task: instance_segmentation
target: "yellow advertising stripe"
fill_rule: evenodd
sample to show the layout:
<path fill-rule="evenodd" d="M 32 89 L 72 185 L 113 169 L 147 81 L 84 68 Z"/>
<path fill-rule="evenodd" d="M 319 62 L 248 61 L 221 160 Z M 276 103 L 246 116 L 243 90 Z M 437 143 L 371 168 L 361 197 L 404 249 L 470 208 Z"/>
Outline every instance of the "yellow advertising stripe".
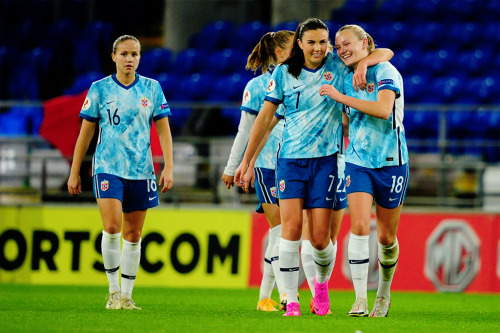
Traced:
<path fill-rule="evenodd" d="M 247 286 L 250 253 L 251 221 L 250 213 L 243 211 L 199 210 L 167 209 L 158 208 L 149 210 L 142 236 L 142 251 L 141 266 L 137 275 L 136 286 L 155 286 L 210 287 L 239 288 Z M 97 207 L 84 207 L 67 206 L 63 207 L 0 207 L 0 282 L 32 283 L 37 284 L 70 284 L 107 285 L 107 280 L 103 271 L 102 258 L 100 254 L 101 222 Z"/>

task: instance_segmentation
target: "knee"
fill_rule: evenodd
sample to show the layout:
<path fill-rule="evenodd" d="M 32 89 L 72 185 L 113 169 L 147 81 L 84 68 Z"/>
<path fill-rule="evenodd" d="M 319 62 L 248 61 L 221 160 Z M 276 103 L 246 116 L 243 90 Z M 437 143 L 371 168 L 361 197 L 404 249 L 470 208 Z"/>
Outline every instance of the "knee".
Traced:
<path fill-rule="evenodd" d="M 363 220 L 359 219 L 361 220 L 352 220 L 351 223 L 351 230 L 354 234 L 359 235 L 368 235 L 370 232 L 370 220 Z"/>
<path fill-rule="evenodd" d="M 396 240 L 396 235 L 391 233 L 379 233 L 378 236 L 378 242 L 383 245 L 388 245 L 393 244 Z"/>
<path fill-rule="evenodd" d="M 123 234 L 123 238 L 128 241 L 134 243 L 136 243 L 140 241 L 141 239 L 142 233 L 139 231 L 132 230 Z"/>

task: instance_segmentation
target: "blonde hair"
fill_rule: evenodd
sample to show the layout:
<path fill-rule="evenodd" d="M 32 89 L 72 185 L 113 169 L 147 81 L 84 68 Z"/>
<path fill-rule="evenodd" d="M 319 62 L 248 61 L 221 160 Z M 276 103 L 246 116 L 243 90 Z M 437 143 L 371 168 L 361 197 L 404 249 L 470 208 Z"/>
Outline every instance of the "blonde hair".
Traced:
<path fill-rule="evenodd" d="M 127 40 L 131 40 L 135 41 L 138 45 L 140 51 L 141 47 L 139 40 L 135 37 L 130 35 L 122 35 L 115 40 L 112 47 L 112 53 L 115 53 L 117 48 L 118 44 Z"/>
<path fill-rule="evenodd" d="M 351 30 L 359 40 L 363 40 L 363 39 L 367 38 L 368 42 L 367 46 L 367 50 L 369 54 L 375 50 L 375 44 L 373 39 L 361 26 L 353 24 L 349 24 L 351 25 L 345 25 L 343 26 L 337 31 L 336 36 L 337 37 L 341 31 L 347 30 Z"/>
<path fill-rule="evenodd" d="M 285 49 L 288 43 L 293 39 L 294 31 L 282 30 L 277 32 L 269 32 L 264 35 L 248 57 L 247 63 L 245 68 L 256 72 L 262 66 L 262 73 L 266 73 L 270 67 L 277 65 L 278 63 L 275 52 L 277 48 Z"/>

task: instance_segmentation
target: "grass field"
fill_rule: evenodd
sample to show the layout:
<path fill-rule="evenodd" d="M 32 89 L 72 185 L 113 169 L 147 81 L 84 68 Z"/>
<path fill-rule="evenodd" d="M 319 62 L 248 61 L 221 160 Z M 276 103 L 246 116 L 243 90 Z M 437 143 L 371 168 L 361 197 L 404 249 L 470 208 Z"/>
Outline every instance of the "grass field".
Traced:
<path fill-rule="evenodd" d="M 219 332 L 399 332 L 500 332 L 500 295 L 403 293 L 393 291 L 391 309 L 387 318 L 349 318 L 345 316 L 354 300 L 352 291 L 330 291 L 332 315 L 320 317 L 309 313 L 310 291 L 300 290 L 302 318 L 282 318 L 282 312 L 260 312 L 255 310 L 258 296 L 258 289 L 230 290 L 200 289 L 176 289 L 136 287 L 133 298 L 143 311 L 105 310 L 105 297 L 107 290 L 103 287 L 52 286 L 39 286 L 8 284 L 0 284 L 0 332 Z M 369 302 L 371 308 L 375 295 L 370 291 Z"/>

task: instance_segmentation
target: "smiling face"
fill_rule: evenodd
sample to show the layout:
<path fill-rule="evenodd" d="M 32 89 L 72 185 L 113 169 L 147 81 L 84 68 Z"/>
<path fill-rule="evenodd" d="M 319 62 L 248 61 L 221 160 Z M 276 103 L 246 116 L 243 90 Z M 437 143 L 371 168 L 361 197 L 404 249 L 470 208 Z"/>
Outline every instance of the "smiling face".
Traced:
<path fill-rule="evenodd" d="M 356 68 L 359 61 L 366 57 L 369 53 L 367 49 L 368 40 L 367 38 L 359 39 L 353 31 L 349 29 L 345 29 L 337 33 L 335 41 L 335 46 L 338 55 L 343 62 L 347 66 Z"/>
<path fill-rule="evenodd" d="M 304 65 L 310 69 L 314 69 L 320 66 L 327 51 L 328 41 L 328 31 L 324 29 L 318 29 L 314 30 L 308 30 L 303 33 L 302 38 L 297 40 L 298 44 L 303 51 L 304 55 Z"/>
<path fill-rule="evenodd" d="M 117 76 L 122 77 L 127 77 L 134 76 L 139 63 L 140 57 L 140 45 L 136 41 L 128 39 L 121 42 L 117 45 L 116 50 L 112 55 L 112 59 L 116 64 L 117 72 Z"/>

